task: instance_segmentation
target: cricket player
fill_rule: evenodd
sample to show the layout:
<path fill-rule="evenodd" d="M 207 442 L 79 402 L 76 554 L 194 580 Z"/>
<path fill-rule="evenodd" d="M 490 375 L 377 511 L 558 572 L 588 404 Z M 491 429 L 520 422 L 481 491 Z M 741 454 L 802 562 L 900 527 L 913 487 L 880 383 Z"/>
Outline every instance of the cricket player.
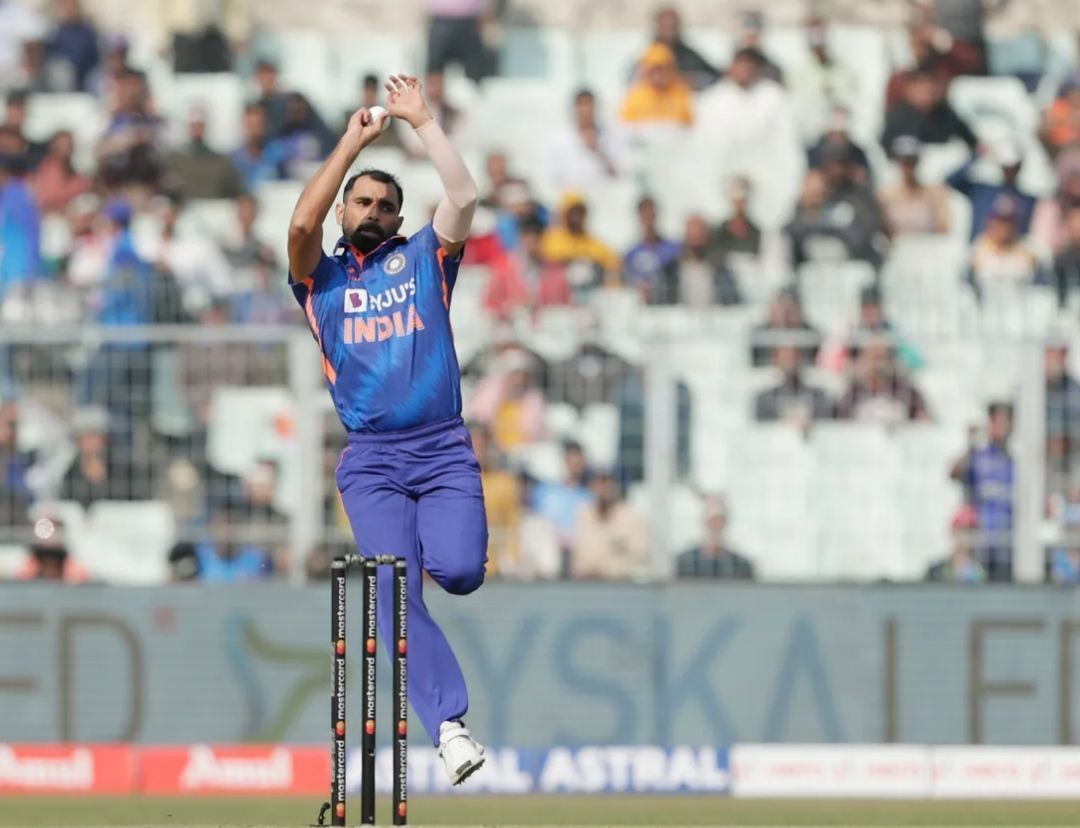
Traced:
<path fill-rule="evenodd" d="M 335 214 L 343 232 L 329 257 L 322 248 L 322 226 L 340 188 L 358 156 L 383 130 L 366 107 L 355 111 L 335 148 L 302 191 L 291 219 L 288 241 L 289 281 L 320 349 L 329 391 L 349 438 L 335 475 L 361 555 L 394 554 L 408 559 L 409 699 L 441 755 L 452 784 L 459 784 L 484 764 L 484 751 L 462 723 L 469 702 L 464 677 L 450 645 L 426 607 L 422 595 L 422 569 L 449 593 L 464 595 L 475 591 L 485 579 L 487 527 L 479 466 L 461 416 L 460 376 L 449 317 L 450 301 L 479 192 L 465 164 L 427 108 L 418 79 L 394 75 L 387 81 L 387 116 L 402 119 L 414 129 L 442 181 L 445 191 L 431 222 L 409 238 L 401 236 L 403 189 L 391 173 L 366 169 L 348 178 Z M 392 582 L 389 571 L 379 571 L 379 621 L 383 641 L 393 647 Z"/>

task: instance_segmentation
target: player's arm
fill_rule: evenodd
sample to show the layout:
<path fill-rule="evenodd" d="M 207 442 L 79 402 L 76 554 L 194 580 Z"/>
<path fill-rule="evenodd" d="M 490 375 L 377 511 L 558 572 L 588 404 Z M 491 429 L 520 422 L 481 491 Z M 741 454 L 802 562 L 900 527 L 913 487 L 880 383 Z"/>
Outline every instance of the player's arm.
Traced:
<path fill-rule="evenodd" d="M 318 265 L 322 252 L 322 230 L 325 219 L 347 174 L 361 151 L 381 134 L 381 124 L 374 123 L 368 109 L 362 107 L 351 116 L 345 132 L 334 149 L 307 184 L 301 193 L 291 218 L 288 237 L 288 255 L 290 272 L 295 279 L 302 280 L 311 274 Z"/>
<path fill-rule="evenodd" d="M 428 109 L 423 99 L 420 82 L 415 77 L 394 75 L 386 82 L 388 109 L 389 113 L 408 122 L 422 143 L 443 184 L 444 194 L 436 209 L 432 224 L 441 247 L 452 256 L 460 252 L 468 236 L 478 197 L 478 189 L 463 160 Z"/>

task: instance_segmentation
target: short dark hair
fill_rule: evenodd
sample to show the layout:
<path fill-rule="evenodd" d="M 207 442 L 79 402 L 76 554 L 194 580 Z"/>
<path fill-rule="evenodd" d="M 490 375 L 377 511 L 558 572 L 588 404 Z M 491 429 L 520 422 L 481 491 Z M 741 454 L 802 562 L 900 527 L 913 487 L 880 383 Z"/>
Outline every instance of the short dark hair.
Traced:
<path fill-rule="evenodd" d="M 392 174 L 383 170 L 372 168 L 368 168 L 360 171 L 351 176 L 345 183 L 343 191 L 343 200 L 347 197 L 356 181 L 361 178 L 367 177 L 384 184 L 391 185 L 396 189 L 399 201 L 398 207 L 399 213 L 403 205 L 404 199 L 403 189 L 398 179 Z"/>
<path fill-rule="evenodd" d="M 28 89 L 23 88 L 10 90 L 6 97 L 5 103 L 7 106 L 18 105 L 26 105 L 29 95 Z"/>
<path fill-rule="evenodd" d="M 365 73 L 362 78 L 362 84 L 364 87 L 371 86 L 377 87 L 379 82 L 378 76 L 372 73 Z"/>
<path fill-rule="evenodd" d="M 989 417 L 993 417 L 999 414 L 1006 414 L 1011 417 L 1013 413 L 1013 407 L 1012 403 L 1004 401 L 997 401 L 989 403 L 987 407 L 987 413 Z"/>
<path fill-rule="evenodd" d="M 574 95 L 574 102 L 576 103 L 585 98 L 595 100 L 596 96 L 592 90 L 588 88 L 580 88 Z"/>

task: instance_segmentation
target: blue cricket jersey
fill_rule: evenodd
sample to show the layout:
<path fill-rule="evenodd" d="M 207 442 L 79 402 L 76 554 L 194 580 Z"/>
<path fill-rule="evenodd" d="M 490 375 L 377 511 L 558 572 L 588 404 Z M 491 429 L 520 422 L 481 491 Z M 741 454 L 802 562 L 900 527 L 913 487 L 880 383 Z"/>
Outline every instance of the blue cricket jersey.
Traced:
<path fill-rule="evenodd" d="M 450 301 L 461 258 L 445 253 L 430 223 L 411 237 L 394 236 L 365 256 L 343 238 L 336 245 L 333 256 L 322 255 L 313 273 L 298 281 L 290 273 L 290 284 L 322 353 L 324 371 L 339 418 L 349 432 L 375 433 L 399 431 L 461 416 L 460 374 L 449 317 Z"/>

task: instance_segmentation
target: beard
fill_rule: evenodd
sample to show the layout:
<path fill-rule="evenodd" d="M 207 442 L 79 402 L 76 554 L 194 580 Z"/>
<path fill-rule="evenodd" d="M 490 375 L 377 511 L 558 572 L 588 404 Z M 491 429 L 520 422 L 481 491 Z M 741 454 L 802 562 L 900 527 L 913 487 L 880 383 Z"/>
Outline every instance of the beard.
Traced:
<path fill-rule="evenodd" d="M 362 253 L 366 255 L 372 251 L 389 237 L 389 233 L 376 223 L 368 221 L 358 225 L 348 236 L 350 242 Z"/>

